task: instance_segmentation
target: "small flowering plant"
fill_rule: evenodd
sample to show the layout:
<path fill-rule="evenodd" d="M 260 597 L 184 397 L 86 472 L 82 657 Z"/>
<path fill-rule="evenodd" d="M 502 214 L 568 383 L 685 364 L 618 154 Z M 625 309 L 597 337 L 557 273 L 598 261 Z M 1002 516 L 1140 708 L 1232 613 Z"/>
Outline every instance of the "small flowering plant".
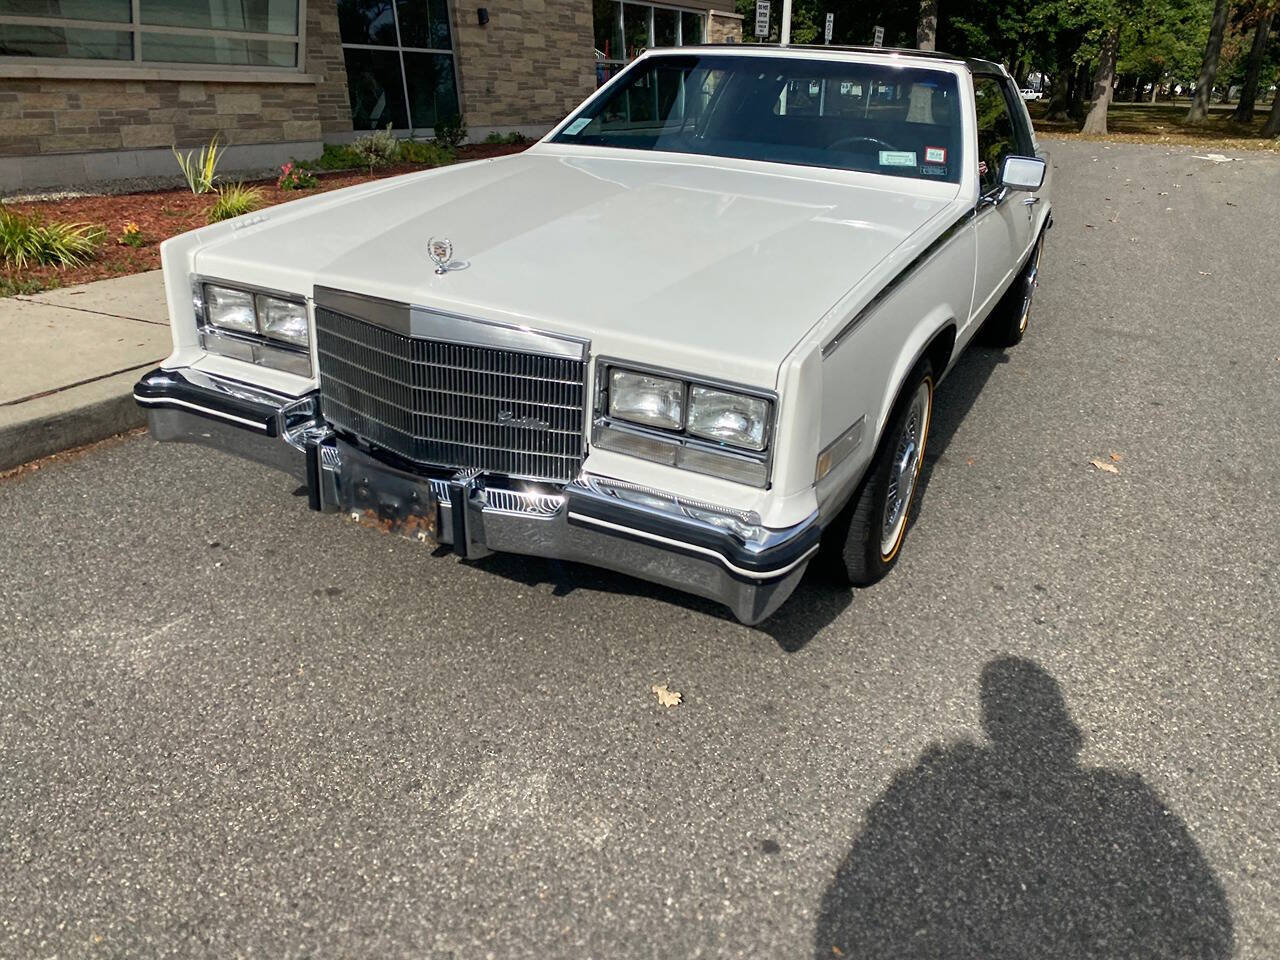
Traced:
<path fill-rule="evenodd" d="M 124 223 L 121 232 L 117 239 L 117 244 L 138 248 L 142 247 L 148 242 L 137 223 L 133 221 L 128 221 Z"/>
<path fill-rule="evenodd" d="M 318 186 L 318 180 L 306 170 L 298 168 L 291 162 L 282 165 L 281 172 L 277 185 L 281 190 L 292 190 L 309 189 Z"/>

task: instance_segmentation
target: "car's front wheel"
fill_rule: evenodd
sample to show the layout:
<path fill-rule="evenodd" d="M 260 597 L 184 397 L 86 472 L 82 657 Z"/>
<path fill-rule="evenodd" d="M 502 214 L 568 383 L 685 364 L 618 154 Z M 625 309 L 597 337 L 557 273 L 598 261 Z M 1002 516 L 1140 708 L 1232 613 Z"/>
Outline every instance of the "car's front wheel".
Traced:
<path fill-rule="evenodd" d="M 850 503 L 826 531 L 826 554 L 835 571 L 852 585 L 868 585 L 884 577 L 897 561 L 905 536 L 923 462 L 931 420 L 934 382 L 931 368 L 925 361 L 916 368 L 901 395 L 879 447 L 863 481 Z"/>

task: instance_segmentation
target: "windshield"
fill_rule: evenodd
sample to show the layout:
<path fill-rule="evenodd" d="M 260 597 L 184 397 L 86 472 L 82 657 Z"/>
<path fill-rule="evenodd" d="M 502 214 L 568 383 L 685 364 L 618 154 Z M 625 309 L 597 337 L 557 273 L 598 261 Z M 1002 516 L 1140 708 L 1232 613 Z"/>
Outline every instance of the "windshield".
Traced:
<path fill-rule="evenodd" d="M 731 55 L 661 55 L 638 63 L 606 96 L 583 109 L 553 138 L 553 142 L 708 155 L 871 172 L 891 176 L 959 182 L 961 135 L 956 78 L 945 71 L 849 61 Z"/>

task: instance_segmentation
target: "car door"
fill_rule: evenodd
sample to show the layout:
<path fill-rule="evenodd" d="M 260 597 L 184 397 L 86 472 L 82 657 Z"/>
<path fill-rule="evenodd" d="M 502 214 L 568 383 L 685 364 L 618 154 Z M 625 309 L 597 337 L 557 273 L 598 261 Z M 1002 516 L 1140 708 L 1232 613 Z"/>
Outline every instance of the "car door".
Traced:
<path fill-rule="evenodd" d="M 971 324 L 983 320 L 1007 288 L 1032 241 L 1035 195 L 1005 192 L 1000 183 L 1003 160 L 1008 155 L 1035 156 L 1035 148 L 1025 120 L 1025 111 L 1015 107 L 1016 92 L 1010 82 L 994 74 L 974 76 L 975 109 L 977 121 L 979 198 L 975 221 L 977 263 Z"/>

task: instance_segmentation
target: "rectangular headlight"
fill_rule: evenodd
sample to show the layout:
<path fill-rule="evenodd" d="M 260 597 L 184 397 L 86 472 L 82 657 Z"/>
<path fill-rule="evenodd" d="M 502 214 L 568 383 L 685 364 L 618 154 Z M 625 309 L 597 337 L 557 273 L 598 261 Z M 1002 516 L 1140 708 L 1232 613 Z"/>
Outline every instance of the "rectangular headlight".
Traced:
<path fill-rule="evenodd" d="M 770 409 L 769 400 L 714 388 L 694 385 L 690 392 L 687 431 L 694 436 L 756 451 L 764 450 Z"/>
<path fill-rule="evenodd" d="M 684 381 L 616 368 L 610 370 L 609 393 L 609 414 L 621 420 L 677 431 L 683 425 Z"/>
<path fill-rule="evenodd" d="M 261 332 L 266 337 L 303 347 L 309 346 L 307 309 L 304 303 L 286 300 L 260 293 L 257 297 L 258 319 Z"/>
<path fill-rule="evenodd" d="M 204 286 L 206 319 L 210 325 L 251 334 L 257 332 L 257 325 L 253 294 L 249 292 L 210 284 Z"/>

